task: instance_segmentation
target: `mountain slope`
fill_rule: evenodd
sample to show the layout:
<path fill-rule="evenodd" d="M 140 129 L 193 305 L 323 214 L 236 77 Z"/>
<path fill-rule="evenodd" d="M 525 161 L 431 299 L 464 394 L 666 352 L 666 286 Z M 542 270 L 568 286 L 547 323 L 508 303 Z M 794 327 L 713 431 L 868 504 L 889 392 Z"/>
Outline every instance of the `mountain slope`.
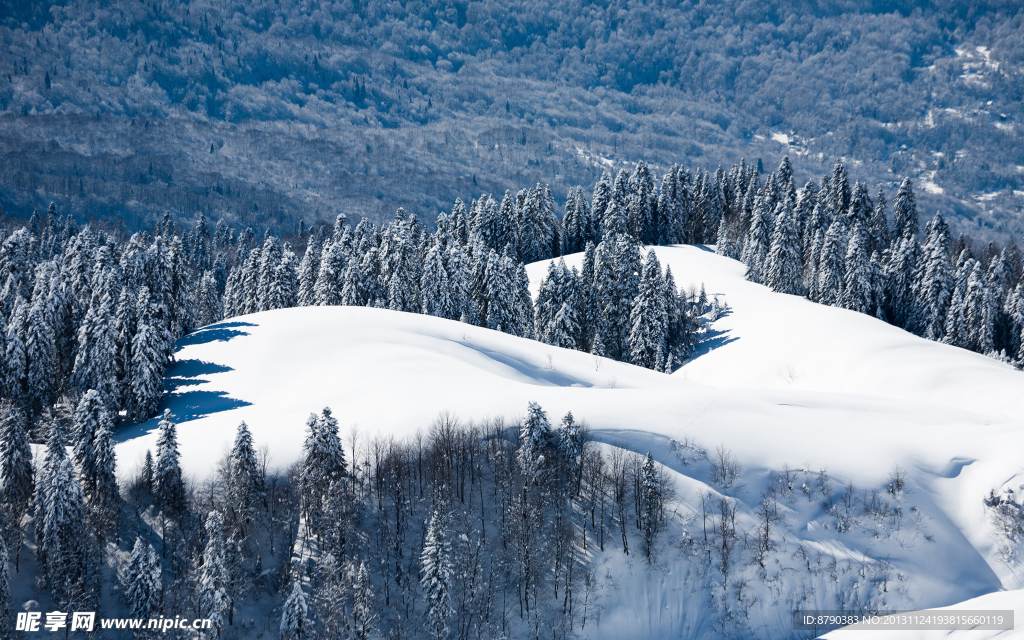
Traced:
<path fill-rule="evenodd" d="M 653 567 L 611 548 L 594 559 L 602 574 L 602 612 L 593 637 L 617 633 L 637 637 L 715 637 L 722 630 L 711 623 L 717 586 L 712 576 L 698 575 L 687 541 L 699 530 L 700 491 L 727 496 L 740 506 L 739 526 L 753 531 L 760 493 L 790 467 L 792 489 L 781 502 L 786 530 L 778 542 L 778 583 L 760 588 L 755 567 L 742 567 L 755 595 L 743 628 L 776 637 L 792 627 L 786 608 L 835 608 L 836 597 L 850 593 L 902 609 L 947 605 L 1020 583 L 1013 570 L 998 560 L 998 544 L 980 501 L 990 489 L 1019 485 L 1024 434 L 1020 406 L 1024 376 L 999 362 L 915 337 L 869 317 L 817 305 L 745 282 L 739 264 L 698 247 L 663 247 L 656 250 L 681 283 L 706 283 L 709 294 L 722 293 L 733 311 L 716 322 L 699 355 L 672 376 L 451 321 L 372 308 L 324 307 L 286 309 L 233 318 L 183 338 L 167 378 L 166 404 L 178 417 L 183 467 L 195 479 L 208 475 L 229 447 L 237 424 L 245 419 L 257 445 L 268 445 L 271 467 L 285 467 L 300 458 L 306 415 L 327 405 L 333 409 L 348 449 L 352 425 L 358 428 L 357 448 L 374 438 L 412 436 L 445 410 L 464 420 L 521 416 L 528 401 L 538 401 L 555 423 L 567 410 L 588 423 L 599 442 L 653 455 L 675 481 L 677 498 L 658 564 Z M 887 502 L 885 518 L 859 515 L 860 525 L 840 533 L 836 514 L 820 506 L 824 495 L 816 486 L 826 468 L 838 496 L 847 482 L 855 485 L 858 505 L 876 489 Z M 131 469 L 155 443 L 155 419 L 119 433 L 118 458 L 122 469 Z M 744 471 L 728 488 L 712 481 L 711 460 L 720 442 L 734 453 Z M 900 496 L 885 495 L 887 475 L 895 463 L 908 468 L 908 489 Z M 534 288 L 547 264 L 528 267 Z M 926 372 L 937 388 L 916 380 Z"/>

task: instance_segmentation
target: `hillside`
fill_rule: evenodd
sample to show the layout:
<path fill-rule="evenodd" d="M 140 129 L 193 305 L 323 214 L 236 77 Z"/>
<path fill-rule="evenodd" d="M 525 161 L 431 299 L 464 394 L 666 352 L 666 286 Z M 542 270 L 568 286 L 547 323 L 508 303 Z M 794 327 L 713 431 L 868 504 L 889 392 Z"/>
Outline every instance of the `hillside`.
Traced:
<path fill-rule="evenodd" d="M 1020 572 L 1002 561 L 1001 548 L 981 501 L 986 494 L 1019 484 L 1024 378 L 1010 367 L 975 354 L 926 341 L 865 316 L 774 293 L 742 280 L 742 265 L 696 246 L 657 248 L 679 283 L 705 283 L 708 293 L 722 295 L 732 311 L 714 323 L 698 356 L 671 376 L 450 321 L 371 308 L 315 307 L 285 309 L 240 317 L 202 329 L 181 340 L 166 379 L 168 407 L 178 416 L 183 467 L 191 477 L 205 478 L 228 449 L 239 421 L 247 421 L 257 446 L 269 445 L 271 466 L 286 467 L 300 456 L 306 415 L 327 405 L 336 412 L 347 449 L 352 425 L 358 428 L 357 448 L 377 438 L 414 436 L 444 410 L 464 420 L 522 416 L 528 401 L 538 402 L 554 420 L 568 411 L 587 423 L 598 442 L 653 455 L 671 477 L 677 492 L 659 561 L 653 568 L 612 548 L 593 558 L 600 572 L 601 612 L 592 637 L 628 632 L 629 637 L 715 637 L 725 628 L 775 636 L 786 632 L 792 607 L 832 609 L 840 597 L 903 609 L 948 605 L 1003 588 L 1021 587 Z M 699 491 L 728 496 L 739 504 L 739 528 L 754 530 L 759 493 L 780 478 L 789 478 L 780 503 L 784 525 L 766 583 L 751 564 L 737 569 L 750 588 L 746 595 L 722 591 L 714 576 L 698 571 Z M 121 432 L 117 453 L 121 470 L 131 470 L 155 441 L 155 420 Z M 868 514 L 825 511 L 820 503 L 826 493 L 838 495 L 849 482 L 866 506 L 872 490 L 879 489 L 886 507 Z M 743 471 L 734 482 L 714 482 L 710 464 L 720 443 L 735 455 Z M 907 488 L 896 495 L 885 494 L 886 478 L 896 463 L 907 469 Z M 745 607 L 746 617 L 733 619 L 715 606 Z M 539 262 L 528 269 L 534 283 L 547 266 Z"/>
<path fill-rule="evenodd" d="M 382 221 L 401 205 L 430 221 L 456 199 L 549 183 L 560 202 L 573 185 L 593 186 L 603 169 L 628 167 L 643 158 L 659 173 L 675 162 L 711 171 L 744 158 L 771 168 L 787 153 L 795 158 L 798 184 L 826 173 L 842 158 L 870 188 L 892 191 L 904 175 L 920 183 L 923 210 L 943 209 L 957 228 L 983 239 L 1019 239 L 1024 191 L 1021 136 L 1021 6 L 1013 2 L 801 2 L 754 7 L 738 0 L 720 3 L 462 2 L 385 3 L 379 2 L 128 2 L 111 5 L 93 0 L 41 0 L 0 6 L 0 175 L 0 201 L 10 215 L 23 216 L 54 201 L 77 218 L 121 218 L 129 229 L 147 226 L 167 210 L 189 222 L 200 212 L 253 228 L 273 227 L 279 235 L 342 212 Z"/>

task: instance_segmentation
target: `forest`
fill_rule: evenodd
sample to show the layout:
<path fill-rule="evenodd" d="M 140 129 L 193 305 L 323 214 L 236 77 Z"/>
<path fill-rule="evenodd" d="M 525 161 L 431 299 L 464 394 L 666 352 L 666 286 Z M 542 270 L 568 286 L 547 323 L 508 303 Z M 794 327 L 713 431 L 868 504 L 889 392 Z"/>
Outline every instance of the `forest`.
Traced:
<path fill-rule="evenodd" d="M 0 205 L 18 220 L 53 201 L 79 221 L 122 220 L 128 234 L 156 224 L 168 210 L 178 222 L 205 216 L 282 235 L 294 233 L 299 220 L 332 222 L 339 212 L 382 225 L 399 206 L 418 213 L 432 226 L 434 216 L 467 191 L 497 193 L 545 182 L 560 201 L 572 188 L 643 160 L 660 173 L 676 163 L 729 167 L 743 157 L 775 167 L 784 155 L 799 158 L 798 183 L 828 171 L 837 159 L 857 168 L 870 191 L 897 189 L 900 175 L 914 179 L 924 211 L 942 210 L 954 232 L 1000 242 L 1020 238 L 1024 186 L 1021 143 L 1022 8 L 1015 2 L 750 3 L 645 2 L 279 2 L 137 1 L 112 5 L 92 0 L 36 0 L 0 6 Z"/>

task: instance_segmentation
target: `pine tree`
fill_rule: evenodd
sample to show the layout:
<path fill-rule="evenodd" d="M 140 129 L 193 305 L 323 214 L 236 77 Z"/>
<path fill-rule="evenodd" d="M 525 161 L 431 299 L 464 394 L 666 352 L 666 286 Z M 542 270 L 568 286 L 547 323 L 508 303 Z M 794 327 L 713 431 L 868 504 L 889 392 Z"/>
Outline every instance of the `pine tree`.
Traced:
<path fill-rule="evenodd" d="M 854 227 L 849 243 L 845 259 L 845 274 L 844 285 L 840 302 L 842 307 L 848 309 L 862 313 L 869 313 L 872 306 L 872 289 L 870 260 L 866 251 L 869 240 L 862 223 L 858 222 Z"/>
<path fill-rule="evenodd" d="M 886 212 L 886 199 L 883 191 L 879 189 L 871 216 L 869 230 L 871 252 L 879 252 L 880 254 L 889 248 L 891 241 Z"/>
<path fill-rule="evenodd" d="M 407 223 L 396 223 L 400 228 L 395 232 L 394 247 L 389 257 L 388 270 L 388 309 L 415 313 L 421 310 L 420 285 L 422 274 L 422 269 L 418 252 L 411 236 Z"/>
<path fill-rule="evenodd" d="M 322 250 L 316 281 L 313 291 L 313 298 L 317 306 L 332 306 L 340 304 L 341 283 L 347 260 L 344 245 L 339 241 L 325 243 Z"/>
<path fill-rule="evenodd" d="M 665 305 L 665 284 L 662 276 L 661 267 L 655 253 L 650 251 L 643 268 L 639 292 L 631 311 L 630 360 L 633 364 L 660 371 L 664 368 L 668 317 Z"/>
<path fill-rule="evenodd" d="M 300 306 L 309 306 L 315 304 L 316 299 L 315 292 L 315 286 L 320 267 L 320 257 L 322 249 L 314 235 L 308 241 L 306 250 L 299 267 L 299 288 L 296 302 Z"/>
<path fill-rule="evenodd" d="M 230 486 L 230 493 L 233 505 L 239 518 L 243 525 L 252 522 L 256 515 L 258 504 L 261 499 L 263 490 L 259 464 L 253 444 L 252 436 L 245 422 L 239 423 L 234 444 L 230 456 L 231 463 Z"/>
<path fill-rule="evenodd" d="M 797 228 L 796 219 L 786 199 L 778 204 L 771 246 L 764 263 L 761 275 L 764 283 L 776 292 L 798 295 L 802 295 L 802 244 Z"/>
<path fill-rule="evenodd" d="M 162 572 L 160 562 L 153 547 L 138 536 L 135 542 L 130 556 L 120 572 L 119 579 L 132 617 L 147 619 L 157 617 L 162 592 Z"/>
<path fill-rule="evenodd" d="M 570 411 L 563 419 L 558 432 L 558 446 L 561 457 L 565 461 L 568 478 L 572 483 L 572 494 L 577 495 L 580 489 L 584 438 L 582 427 L 579 423 L 575 422 L 573 415 Z"/>
<path fill-rule="evenodd" d="M 90 389 L 82 397 L 75 411 L 73 451 L 74 460 L 90 517 L 101 532 L 110 528 L 115 524 L 120 496 L 116 476 L 116 462 L 112 439 L 112 422 L 99 393 Z"/>
<path fill-rule="evenodd" d="M 975 262 L 967 282 L 963 303 L 963 313 L 967 328 L 967 340 L 966 347 L 979 353 L 985 354 L 994 350 L 994 343 L 995 319 L 992 311 L 993 301 L 985 272 L 980 262 Z"/>
<path fill-rule="evenodd" d="M 10 322 L 7 329 L 5 368 L 5 394 L 22 407 L 26 407 L 28 403 L 28 393 L 27 382 L 28 364 L 26 348 L 24 339 L 27 332 L 28 314 L 28 309 L 23 299 L 19 298 L 15 303 Z"/>
<path fill-rule="evenodd" d="M 14 626 L 12 622 L 14 618 L 10 589 L 10 570 L 8 560 L 8 547 L 4 540 L 4 536 L 0 535 L 0 635 L 7 637 L 14 637 Z"/>
<path fill-rule="evenodd" d="M 921 305 L 923 315 L 922 320 L 923 336 L 931 340 L 942 340 L 954 285 L 948 248 L 948 237 L 941 214 L 937 214 L 930 227 L 936 230 L 924 248 L 925 262 L 920 289 L 922 297 Z"/>
<path fill-rule="evenodd" d="M 61 608 L 69 608 L 86 600 L 86 583 L 88 576 L 87 558 L 89 541 L 87 535 L 83 535 L 81 527 L 86 515 L 82 493 L 71 463 L 66 454 L 63 440 L 57 426 L 53 425 L 44 464 L 45 472 L 41 475 L 37 493 L 40 498 L 37 502 L 37 558 L 41 559 L 54 603 Z"/>
<path fill-rule="evenodd" d="M 845 278 L 844 267 L 844 259 L 842 249 L 843 240 L 841 236 L 840 224 L 837 220 L 829 226 L 821 249 L 818 270 L 817 289 L 818 299 L 820 303 L 832 306 L 838 306 L 842 298 L 842 289 Z"/>
<path fill-rule="evenodd" d="M 753 282 L 761 282 L 765 275 L 763 269 L 765 260 L 770 250 L 773 235 L 769 230 L 769 222 L 766 218 L 771 214 L 765 210 L 763 203 L 758 201 L 753 208 L 750 227 L 742 255 L 742 261 L 747 265 L 746 278 Z"/>
<path fill-rule="evenodd" d="M 906 177 L 902 182 L 893 201 L 893 243 L 897 243 L 903 238 L 913 238 L 917 236 L 919 225 L 918 216 L 916 208 L 916 199 L 913 191 L 911 178 Z"/>
<path fill-rule="evenodd" d="M 31 411 L 36 415 L 53 402 L 55 389 L 53 375 L 56 363 L 55 336 L 51 317 L 47 310 L 48 302 L 38 287 L 28 314 L 25 348 L 28 363 L 27 378 Z"/>
<path fill-rule="evenodd" d="M 354 637 L 358 640 L 367 640 L 374 631 L 373 625 L 378 617 L 374 609 L 374 600 L 375 596 L 370 579 L 369 572 L 365 562 L 361 562 L 357 573 L 354 588 L 352 613 Z"/>
<path fill-rule="evenodd" d="M 646 557 L 649 563 L 653 560 L 655 543 L 661 520 L 661 485 L 652 455 L 648 452 L 641 470 L 639 503 L 640 509 L 640 525 L 643 536 L 643 546 Z"/>
<path fill-rule="evenodd" d="M 294 581 L 291 593 L 284 604 L 280 629 L 281 640 L 306 640 L 313 637 L 312 625 L 308 618 L 308 608 L 305 596 L 298 581 Z"/>
<path fill-rule="evenodd" d="M 165 409 L 163 417 L 158 426 L 156 464 L 153 481 L 155 502 L 164 513 L 173 516 L 183 513 L 186 507 L 185 496 L 185 490 L 179 461 L 180 455 L 178 449 L 176 425 L 173 421 L 173 416 L 169 409 Z"/>
<path fill-rule="evenodd" d="M 0 421 L 0 516 L 13 530 L 12 542 L 15 546 L 15 555 L 16 569 L 20 561 L 20 551 L 22 535 L 21 523 L 28 510 L 34 490 L 34 479 L 33 456 L 24 415 L 18 407 L 9 404 L 2 411 L 3 415 Z"/>
<path fill-rule="evenodd" d="M 545 412 L 536 402 L 529 402 L 527 416 L 523 419 L 520 429 L 520 444 L 517 456 L 520 469 L 529 480 L 534 482 L 539 481 L 539 475 L 546 463 L 546 457 L 553 449 L 555 445 L 554 435 Z"/>
<path fill-rule="evenodd" d="M 327 492 L 335 483 L 339 483 L 346 475 L 346 463 L 343 449 L 338 434 L 338 425 L 329 408 L 325 407 L 319 417 L 312 413 L 307 421 L 308 431 L 304 446 L 304 457 L 300 477 L 303 511 L 313 532 L 318 532 L 328 524 L 323 522 L 326 506 Z"/>
<path fill-rule="evenodd" d="M 203 563 L 200 569 L 198 580 L 198 588 L 201 611 L 204 617 L 211 620 L 214 632 L 207 637 L 219 637 L 221 629 L 226 625 L 232 605 L 232 598 L 228 592 L 230 577 L 226 564 L 225 549 L 226 542 L 223 527 L 223 518 L 218 511 L 211 511 L 206 519 L 205 528 L 207 539 L 203 555 Z"/>
<path fill-rule="evenodd" d="M 129 401 L 130 415 L 137 421 L 145 420 L 157 410 L 163 391 L 163 375 L 166 364 L 167 338 L 155 315 L 148 288 L 143 287 L 138 296 L 136 332 L 131 339 L 131 348 Z"/>
<path fill-rule="evenodd" d="M 914 333 L 918 318 L 915 285 L 920 250 L 916 240 L 910 235 L 904 234 L 899 236 L 900 240 L 887 266 L 886 275 L 886 315 L 890 323 Z"/>
<path fill-rule="evenodd" d="M 448 274 L 445 268 L 443 249 L 435 243 L 429 250 L 424 261 L 424 265 L 420 288 L 423 295 L 422 310 L 424 314 L 450 319 L 458 319 L 462 309 L 457 309 L 451 296 L 451 286 Z"/>
<path fill-rule="evenodd" d="M 146 492 L 152 494 L 154 487 L 154 481 L 155 467 L 153 457 L 151 451 L 147 449 L 143 464 L 142 473 L 142 480 L 143 486 Z"/>
<path fill-rule="evenodd" d="M 422 573 L 420 582 L 426 602 L 426 612 L 427 624 L 433 638 L 440 640 L 448 635 L 450 621 L 454 613 L 451 601 L 451 593 L 453 586 L 454 570 L 452 564 L 448 528 L 442 505 L 436 505 L 429 523 L 421 555 Z"/>

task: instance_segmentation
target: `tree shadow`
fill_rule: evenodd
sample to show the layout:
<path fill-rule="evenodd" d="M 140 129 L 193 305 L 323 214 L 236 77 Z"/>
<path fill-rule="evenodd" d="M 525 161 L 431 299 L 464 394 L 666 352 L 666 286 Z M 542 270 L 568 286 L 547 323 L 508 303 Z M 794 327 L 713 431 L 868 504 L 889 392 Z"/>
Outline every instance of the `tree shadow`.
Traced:
<path fill-rule="evenodd" d="M 179 349 L 186 346 L 205 344 L 213 342 L 226 342 L 236 337 L 250 335 L 245 331 L 237 329 L 235 327 L 253 327 L 258 325 L 245 322 L 222 322 L 202 328 L 187 335 L 178 340 L 176 346 Z"/>
<path fill-rule="evenodd" d="M 232 371 L 233 369 L 227 366 L 195 359 L 177 360 L 169 366 L 165 374 L 164 386 L 165 390 L 172 393 L 180 387 L 187 386 L 193 386 L 209 381 L 199 377 L 201 376 Z"/>
<path fill-rule="evenodd" d="M 730 330 L 717 330 L 708 328 L 703 337 L 697 344 L 687 362 L 691 362 L 701 356 L 732 342 L 739 340 L 739 338 L 730 336 Z"/>

